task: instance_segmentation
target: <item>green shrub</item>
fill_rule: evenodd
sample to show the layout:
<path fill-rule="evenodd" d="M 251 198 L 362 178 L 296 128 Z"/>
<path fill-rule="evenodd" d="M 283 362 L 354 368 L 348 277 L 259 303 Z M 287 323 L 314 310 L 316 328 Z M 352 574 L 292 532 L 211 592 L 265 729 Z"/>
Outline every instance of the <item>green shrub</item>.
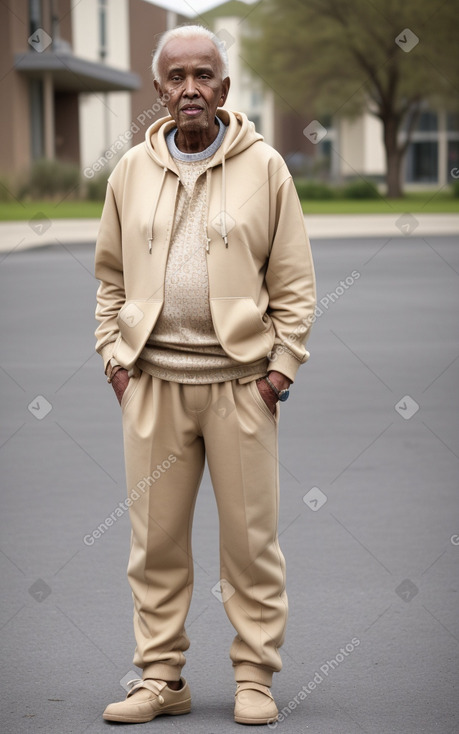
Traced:
<path fill-rule="evenodd" d="M 86 185 L 86 191 L 85 198 L 90 201 L 104 201 L 106 192 L 108 174 L 104 175 L 102 174 L 88 181 Z"/>
<path fill-rule="evenodd" d="M 27 182 L 24 186 L 23 193 L 38 199 L 68 194 L 72 192 L 78 193 L 80 182 L 80 171 L 77 165 L 54 160 L 42 159 L 33 162 Z"/>
<path fill-rule="evenodd" d="M 376 199 L 380 198 L 377 187 L 373 183 L 359 179 L 348 183 L 347 185 L 340 187 L 333 187 L 319 181 L 312 181 L 301 179 L 295 179 L 295 185 L 299 198 L 306 201 L 311 200 L 350 199 Z"/>
<path fill-rule="evenodd" d="M 452 185 L 452 194 L 453 198 L 459 198 L 459 180 L 455 180 Z"/>
<path fill-rule="evenodd" d="M 6 176 L 0 176 L 0 202 L 12 202 L 15 198 L 15 188 L 12 183 L 10 179 Z"/>
<path fill-rule="evenodd" d="M 341 196 L 346 199 L 379 199 L 380 195 L 376 186 L 370 182 L 362 180 L 357 180 L 348 184 L 341 189 Z"/>
<path fill-rule="evenodd" d="M 298 195 L 301 200 L 318 200 L 331 199 L 335 198 L 335 192 L 331 187 L 321 182 L 299 180 L 295 180 L 295 185 Z"/>

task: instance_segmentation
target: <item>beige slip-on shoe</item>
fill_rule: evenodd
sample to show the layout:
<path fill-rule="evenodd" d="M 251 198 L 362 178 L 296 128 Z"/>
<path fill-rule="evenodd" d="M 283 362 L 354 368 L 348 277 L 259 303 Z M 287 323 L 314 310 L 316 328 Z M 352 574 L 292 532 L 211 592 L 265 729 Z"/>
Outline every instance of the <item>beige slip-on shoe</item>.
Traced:
<path fill-rule="evenodd" d="M 117 703 L 113 703 L 107 706 L 103 714 L 104 720 L 128 723 L 143 723 L 148 722 L 160 715 L 177 715 L 189 713 L 191 709 L 191 696 L 188 684 L 185 679 L 181 677 L 182 687 L 176 691 L 168 687 L 165 681 L 153 679 L 136 679 L 129 681 L 128 685 L 132 685 L 125 700 Z"/>
<path fill-rule="evenodd" d="M 277 721 L 278 717 L 278 710 L 269 687 L 253 682 L 238 683 L 235 696 L 234 720 L 238 723 L 255 725 L 266 724 Z"/>

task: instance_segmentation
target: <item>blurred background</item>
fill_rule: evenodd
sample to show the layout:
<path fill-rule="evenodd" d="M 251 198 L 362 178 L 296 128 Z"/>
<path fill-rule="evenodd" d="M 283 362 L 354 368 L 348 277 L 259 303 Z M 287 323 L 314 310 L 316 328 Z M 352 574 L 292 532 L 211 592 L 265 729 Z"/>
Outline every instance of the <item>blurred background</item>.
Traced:
<path fill-rule="evenodd" d="M 98 216 L 109 172 L 128 148 L 142 141 L 147 127 L 165 112 L 156 99 L 150 68 L 152 50 L 160 33 L 180 23 L 196 22 L 210 27 L 227 47 L 230 61 L 231 88 L 227 106 L 245 112 L 268 143 L 277 148 L 289 164 L 306 212 L 391 211 L 380 195 L 395 199 L 408 195 L 411 211 L 456 211 L 459 170 L 458 46 L 454 36 L 459 2 L 356 0 L 305 1 L 260 0 L 250 3 L 233 0 L 226 2 L 147 0 L 7 0 L 0 5 L 1 68 L 0 145 L 0 201 L 2 218 L 28 218 L 28 200 L 65 198 L 65 207 L 53 209 L 53 216 Z"/>

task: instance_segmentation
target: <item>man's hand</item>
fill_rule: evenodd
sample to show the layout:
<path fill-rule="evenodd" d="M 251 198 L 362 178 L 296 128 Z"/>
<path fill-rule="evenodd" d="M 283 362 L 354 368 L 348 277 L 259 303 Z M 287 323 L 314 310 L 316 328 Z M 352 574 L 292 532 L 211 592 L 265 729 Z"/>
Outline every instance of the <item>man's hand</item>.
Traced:
<path fill-rule="evenodd" d="M 282 373 L 274 370 L 268 372 L 268 376 L 271 381 L 277 387 L 279 391 L 289 388 L 291 384 L 291 380 Z"/>
<path fill-rule="evenodd" d="M 257 381 L 257 386 L 264 401 L 273 415 L 275 414 L 278 400 L 277 396 L 265 380 L 262 378 Z M 269 378 L 279 390 L 285 389 L 290 386 L 291 382 L 286 376 L 279 372 L 275 371 L 270 371 L 268 374 Z"/>
<path fill-rule="evenodd" d="M 128 371 L 123 368 L 117 370 L 113 376 L 111 384 L 112 384 L 114 390 L 119 403 L 121 404 L 122 397 L 128 385 L 129 381 Z"/>

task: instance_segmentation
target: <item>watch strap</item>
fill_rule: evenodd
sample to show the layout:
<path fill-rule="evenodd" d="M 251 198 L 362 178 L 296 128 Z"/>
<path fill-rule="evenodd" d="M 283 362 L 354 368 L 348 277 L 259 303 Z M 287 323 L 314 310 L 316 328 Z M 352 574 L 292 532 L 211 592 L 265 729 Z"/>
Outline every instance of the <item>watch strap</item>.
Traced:
<path fill-rule="evenodd" d="M 268 375 L 267 375 L 262 379 L 264 379 L 272 390 L 276 395 L 279 400 L 284 400 L 288 397 L 289 393 L 289 389 L 288 388 L 281 390 L 278 389 L 270 379 Z"/>

